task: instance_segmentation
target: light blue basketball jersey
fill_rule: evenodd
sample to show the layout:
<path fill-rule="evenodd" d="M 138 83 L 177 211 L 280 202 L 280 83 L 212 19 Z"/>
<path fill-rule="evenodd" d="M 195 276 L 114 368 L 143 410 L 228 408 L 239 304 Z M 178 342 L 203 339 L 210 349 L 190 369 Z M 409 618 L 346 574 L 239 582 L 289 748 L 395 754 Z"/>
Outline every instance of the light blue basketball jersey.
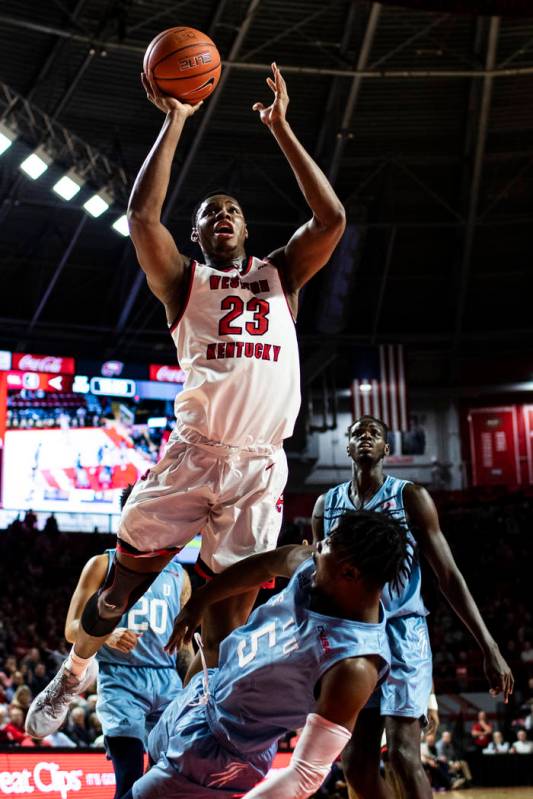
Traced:
<path fill-rule="evenodd" d="M 207 706 L 207 719 L 212 732 L 223 746 L 242 753 L 264 751 L 287 731 L 303 727 L 308 713 L 314 712 L 316 704 L 315 690 L 320 679 L 334 664 L 346 658 L 375 655 L 381 658 L 380 680 L 386 676 L 391 658 L 385 626 L 385 616 L 381 607 L 381 621 L 375 625 L 324 615 L 311 610 L 312 582 L 315 566 L 311 557 L 299 566 L 286 588 L 252 613 L 247 624 L 233 631 L 220 645 L 219 666 L 211 675 L 209 683 L 210 697 Z"/>
<path fill-rule="evenodd" d="M 138 667 L 165 668 L 176 668 L 176 657 L 167 653 L 163 649 L 169 638 L 173 628 L 174 620 L 180 610 L 180 598 L 183 586 L 184 570 L 176 557 L 170 561 L 141 598 L 136 602 L 134 606 L 121 617 L 118 627 L 125 627 L 138 633 L 142 633 L 135 648 L 130 653 L 124 653 L 104 645 L 97 654 L 98 662 Z M 116 556 L 116 550 L 110 549 L 105 551 L 109 559 L 108 572 Z"/>
<path fill-rule="evenodd" d="M 409 579 L 404 578 L 400 590 L 395 592 L 388 583 L 383 590 L 382 600 L 388 618 L 409 615 L 426 616 L 428 612 L 424 605 L 421 594 L 421 572 L 417 552 L 417 544 L 409 529 L 408 534 L 411 554 L 415 555 Z M 403 499 L 403 490 L 408 481 L 387 475 L 382 485 L 369 501 L 364 504 L 364 510 L 386 513 L 407 526 L 407 519 Z M 350 496 L 351 481 L 335 486 L 326 493 L 324 507 L 324 536 L 328 536 L 337 519 L 346 512 L 356 510 Z"/>

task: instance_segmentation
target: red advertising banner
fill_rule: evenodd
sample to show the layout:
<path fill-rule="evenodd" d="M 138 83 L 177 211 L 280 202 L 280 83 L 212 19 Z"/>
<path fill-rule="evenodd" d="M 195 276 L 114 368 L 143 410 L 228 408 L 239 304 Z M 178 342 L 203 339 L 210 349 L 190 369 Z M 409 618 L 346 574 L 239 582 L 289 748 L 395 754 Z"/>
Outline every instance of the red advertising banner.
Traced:
<path fill-rule="evenodd" d="M 468 417 L 472 466 L 473 486 L 516 485 L 521 483 L 519 451 L 517 409 L 515 405 L 506 407 L 482 408 L 469 409 Z"/>
<path fill-rule="evenodd" d="M 17 751 L 0 753 L 0 796 L 22 797 L 30 794 L 34 797 L 47 797 L 51 799 L 111 799 L 115 791 L 115 777 L 111 763 L 102 752 L 88 753 L 77 750 L 69 753 L 41 752 L 37 753 L 21 749 Z"/>
<path fill-rule="evenodd" d="M 41 372 L 59 374 L 75 374 L 75 359 L 71 357 L 66 357 L 46 355 L 22 353 L 12 353 L 12 369 L 22 371 Z"/>
<path fill-rule="evenodd" d="M 71 392 L 74 380 L 74 376 L 61 374 L 14 371 L 10 371 L 6 373 L 7 390 L 19 390 L 24 389 L 33 391 L 40 390 L 47 392 Z"/>
<path fill-rule="evenodd" d="M 88 752 L 77 749 L 67 753 L 57 753 L 53 750 L 36 752 L 24 748 L 0 753 L 0 796 L 23 797 L 31 794 L 33 799 L 44 796 L 48 799 L 112 799 L 115 792 L 115 778 L 112 765 L 103 752 Z M 286 767 L 290 758 L 289 753 L 280 753 L 274 758 L 273 769 Z"/>
<path fill-rule="evenodd" d="M 177 383 L 182 384 L 185 382 L 185 372 L 177 365 L 169 365 L 149 364 L 149 377 L 150 381 Z"/>

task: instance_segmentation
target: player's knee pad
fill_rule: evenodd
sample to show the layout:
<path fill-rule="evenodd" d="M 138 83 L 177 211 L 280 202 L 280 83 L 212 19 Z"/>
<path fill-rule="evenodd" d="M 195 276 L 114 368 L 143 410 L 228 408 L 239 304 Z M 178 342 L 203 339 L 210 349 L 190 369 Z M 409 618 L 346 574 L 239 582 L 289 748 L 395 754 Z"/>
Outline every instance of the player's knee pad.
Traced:
<path fill-rule="evenodd" d="M 81 624 L 84 631 L 94 637 L 102 637 L 111 633 L 124 613 L 128 611 L 146 591 L 160 572 L 137 572 L 129 569 L 119 562 L 115 560 L 102 586 L 87 602 L 81 617 Z"/>

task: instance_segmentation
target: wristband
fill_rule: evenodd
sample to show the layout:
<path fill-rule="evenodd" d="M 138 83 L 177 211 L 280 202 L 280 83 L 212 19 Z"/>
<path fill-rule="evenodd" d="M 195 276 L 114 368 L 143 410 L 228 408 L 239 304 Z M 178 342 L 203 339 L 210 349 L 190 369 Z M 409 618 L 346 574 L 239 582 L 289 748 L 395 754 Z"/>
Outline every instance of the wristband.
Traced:
<path fill-rule="evenodd" d="M 438 704 L 437 700 L 436 695 L 433 691 L 429 696 L 428 705 L 428 710 L 433 710 L 438 711 Z"/>

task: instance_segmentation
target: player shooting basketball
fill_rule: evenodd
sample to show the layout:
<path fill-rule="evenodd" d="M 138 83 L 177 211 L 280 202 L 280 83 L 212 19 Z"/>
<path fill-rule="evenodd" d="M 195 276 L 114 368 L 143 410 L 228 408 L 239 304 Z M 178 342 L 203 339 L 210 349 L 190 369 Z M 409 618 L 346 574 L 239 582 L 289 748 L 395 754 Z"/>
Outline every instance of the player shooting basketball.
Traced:
<path fill-rule="evenodd" d="M 175 152 L 187 119 L 199 109 L 160 94 L 150 74 L 142 76 L 148 99 L 166 115 L 160 132 L 134 183 L 128 214 L 132 241 L 152 292 L 163 303 L 179 361 L 187 376 L 184 389 L 175 400 L 176 424 L 163 459 L 135 487 L 125 507 L 119 528 L 116 560 L 102 588 L 87 601 L 74 647 L 55 679 L 35 701 L 26 721 L 33 735 L 44 736 L 60 726 L 70 699 L 90 681 L 93 656 L 127 609 L 143 594 L 172 556 L 201 529 L 202 533 L 201 561 L 214 573 L 249 555 L 274 548 L 281 523 L 279 500 L 288 474 L 282 440 L 291 435 L 300 404 L 298 348 L 294 326 L 299 290 L 329 259 L 345 227 L 345 211 L 324 174 L 305 151 L 287 122 L 288 95 L 285 82 L 275 63 L 267 83 L 275 95 L 271 106 L 253 105 L 264 125 L 271 131 L 294 174 L 312 214 L 285 245 L 263 258 L 246 258 L 245 245 L 248 232 L 242 208 L 236 199 L 225 194 L 207 195 L 196 209 L 191 239 L 200 245 L 205 263 L 201 264 L 182 254 L 160 219 Z M 208 663 L 215 663 L 218 643 L 230 630 L 246 620 L 258 590 L 254 588 L 237 598 L 231 597 L 209 609 L 204 618 L 204 636 Z"/>

